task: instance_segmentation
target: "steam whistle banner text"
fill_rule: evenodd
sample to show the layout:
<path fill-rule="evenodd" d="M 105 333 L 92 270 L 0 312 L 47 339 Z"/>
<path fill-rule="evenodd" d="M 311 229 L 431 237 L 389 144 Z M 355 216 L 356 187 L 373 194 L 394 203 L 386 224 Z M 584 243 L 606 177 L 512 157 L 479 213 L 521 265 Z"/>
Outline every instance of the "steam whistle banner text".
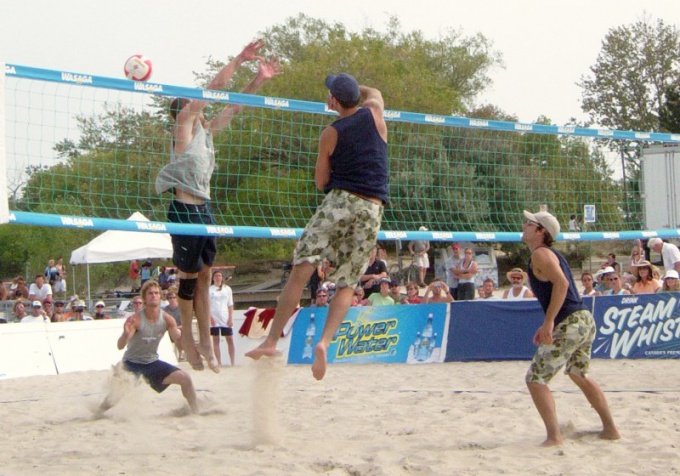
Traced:
<path fill-rule="evenodd" d="M 415 346 L 419 341 L 424 328 L 428 327 L 428 316 L 432 317 L 431 329 L 432 336 L 427 352 L 427 359 L 419 361 L 439 362 L 443 361 L 442 342 L 446 342 L 444 334 L 447 312 L 447 304 L 421 304 L 366 307 L 351 307 L 329 346 L 327 357 L 328 363 L 399 363 L 414 362 L 413 353 L 419 350 Z M 292 329 L 288 360 L 289 364 L 312 364 L 314 357 L 314 353 L 310 346 L 316 346 L 321 337 L 329 308 L 305 308 L 300 310 Z M 311 314 L 315 316 L 310 331 Z M 313 344 L 310 334 L 314 332 Z"/>
<path fill-rule="evenodd" d="M 597 333 L 592 352 L 592 357 L 609 358 L 680 358 L 680 293 L 661 293 L 620 296 L 604 296 L 594 299 L 594 315 L 597 326 Z"/>

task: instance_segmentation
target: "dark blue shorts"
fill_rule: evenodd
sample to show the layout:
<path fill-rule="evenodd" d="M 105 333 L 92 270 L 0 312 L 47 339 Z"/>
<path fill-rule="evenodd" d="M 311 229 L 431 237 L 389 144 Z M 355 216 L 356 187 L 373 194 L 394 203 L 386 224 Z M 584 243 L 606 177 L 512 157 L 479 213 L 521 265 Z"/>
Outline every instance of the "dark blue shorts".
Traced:
<path fill-rule="evenodd" d="M 233 328 L 231 327 L 225 327 L 217 326 L 215 327 L 211 327 L 210 330 L 210 335 L 213 336 L 233 336 Z"/>
<path fill-rule="evenodd" d="M 212 266 L 216 255 L 216 240 L 214 236 L 171 235 L 173 247 L 173 263 L 181 271 L 188 273 L 197 273 L 206 266 Z M 211 225 L 216 224 L 208 202 L 202 205 L 188 204 L 174 200 L 170 204 L 167 217 L 169 222 L 175 223 Z"/>
<path fill-rule="evenodd" d="M 169 385 L 163 383 L 163 382 L 167 376 L 180 369 L 168 363 L 161 360 L 157 360 L 148 364 L 142 364 L 129 361 L 123 361 L 125 369 L 137 375 L 141 375 L 154 390 L 159 393 L 163 392 Z"/>

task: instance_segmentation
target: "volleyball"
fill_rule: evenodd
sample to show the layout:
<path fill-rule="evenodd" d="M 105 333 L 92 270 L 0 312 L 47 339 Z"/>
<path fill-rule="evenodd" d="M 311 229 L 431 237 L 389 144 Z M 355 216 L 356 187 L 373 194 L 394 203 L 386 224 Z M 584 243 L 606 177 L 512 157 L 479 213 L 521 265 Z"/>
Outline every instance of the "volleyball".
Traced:
<path fill-rule="evenodd" d="M 124 65 L 124 72 L 127 79 L 138 81 L 146 81 L 151 77 L 152 71 L 152 63 L 150 59 L 145 56 L 140 54 L 136 54 L 127 59 Z"/>

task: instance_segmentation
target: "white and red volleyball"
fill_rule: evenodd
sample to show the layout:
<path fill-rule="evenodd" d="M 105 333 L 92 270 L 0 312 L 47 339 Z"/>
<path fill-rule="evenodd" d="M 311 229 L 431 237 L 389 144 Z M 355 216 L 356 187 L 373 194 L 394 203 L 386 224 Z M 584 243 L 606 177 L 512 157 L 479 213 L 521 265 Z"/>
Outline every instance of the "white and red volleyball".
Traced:
<path fill-rule="evenodd" d="M 127 79 L 138 81 L 146 81 L 152 76 L 152 61 L 147 57 L 140 54 L 135 54 L 126 60 L 124 67 L 124 72 Z"/>

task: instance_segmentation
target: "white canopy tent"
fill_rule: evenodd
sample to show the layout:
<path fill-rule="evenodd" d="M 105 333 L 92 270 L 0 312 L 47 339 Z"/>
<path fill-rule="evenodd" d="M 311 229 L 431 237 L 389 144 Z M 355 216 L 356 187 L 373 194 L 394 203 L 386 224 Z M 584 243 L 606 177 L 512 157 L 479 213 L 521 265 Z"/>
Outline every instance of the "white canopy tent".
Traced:
<path fill-rule="evenodd" d="M 173 253 L 170 235 L 166 233 L 136 232 L 113 230 L 109 230 L 96 237 L 87 244 L 73 251 L 70 260 L 70 265 L 86 264 L 87 276 L 87 293 L 88 303 L 91 302 L 89 264 L 104 263 L 124 261 L 130 261 L 136 259 L 169 258 Z M 136 212 L 127 219 L 133 221 L 149 221 L 141 212 Z"/>

